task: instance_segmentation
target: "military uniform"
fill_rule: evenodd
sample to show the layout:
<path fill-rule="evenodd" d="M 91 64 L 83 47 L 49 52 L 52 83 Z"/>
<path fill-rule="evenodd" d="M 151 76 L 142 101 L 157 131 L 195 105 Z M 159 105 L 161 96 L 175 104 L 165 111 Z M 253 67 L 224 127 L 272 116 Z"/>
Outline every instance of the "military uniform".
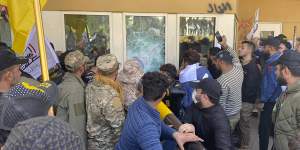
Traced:
<path fill-rule="evenodd" d="M 75 51 L 70 53 L 66 56 L 65 61 L 66 68 L 70 71 L 65 74 L 63 81 L 59 86 L 59 98 L 57 106 L 57 117 L 58 117 L 65 121 L 69 123 L 74 130 L 78 132 L 84 142 L 85 146 L 86 144 L 87 135 L 86 130 L 86 118 L 85 95 L 85 84 L 81 78 L 70 72 L 72 72 L 73 72 L 81 66 L 86 64 L 88 60 L 87 59 L 80 51 Z"/>
<path fill-rule="evenodd" d="M 118 77 L 118 81 L 119 81 L 124 91 L 124 102 L 126 109 L 138 98 L 141 93 L 138 90 L 138 84 L 140 80 L 144 73 L 142 68 L 138 61 L 138 60 L 133 59 L 131 60 L 126 61 L 123 67 L 123 70 L 119 73 Z"/>
<path fill-rule="evenodd" d="M 125 120 L 124 108 L 122 100 L 122 92 L 118 89 L 121 89 L 117 82 L 107 77 L 101 75 L 101 77 L 98 75 L 94 81 L 87 86 L 86 91 L 86 97 L 87 119 L 88 145 L 88 150 L 113 150 L 115 145 L 119 138 L 124 120 Z M 112 73 L 117 70 L 119 65 L 115 56 L 108 54 L 110 55 L 100 56 L 97 60 L 97 68 L 103 73 L 107 74 Z"/>

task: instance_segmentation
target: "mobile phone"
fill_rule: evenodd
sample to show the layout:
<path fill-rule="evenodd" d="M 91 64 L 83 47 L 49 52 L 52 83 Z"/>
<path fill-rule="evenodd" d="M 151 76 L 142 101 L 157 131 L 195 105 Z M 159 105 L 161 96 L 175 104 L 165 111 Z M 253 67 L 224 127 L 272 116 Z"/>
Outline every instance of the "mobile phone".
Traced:
<path fill-rule="evenodd" d="M 223 41 L 221 40 L 223 40 L 221 35 L 219 31 L 218 30 L 215 34 L 215 36 L 217 40 L 219 43 Z"/>

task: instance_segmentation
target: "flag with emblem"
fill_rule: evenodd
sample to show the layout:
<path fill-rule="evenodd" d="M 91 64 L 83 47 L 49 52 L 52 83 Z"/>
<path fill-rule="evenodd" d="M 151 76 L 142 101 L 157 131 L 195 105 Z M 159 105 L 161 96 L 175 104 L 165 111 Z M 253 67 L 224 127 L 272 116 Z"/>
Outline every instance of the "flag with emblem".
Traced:
<path fill-rule="evenodd" d="M 5 6 L 6 6 L 8 13 L 8 18 L 11 28 L 13 32 L 13 43 L 12 48 L 17 54 L 22 55 L 25 49 L 25 46 L 28 38 L 32 30 L 35 23 L 34 8 L 34 0 L 0 0 L 0 5 Z M 48 0 L 40 0 L 41 6 L 41 8 L 43 8 Z"/>
<path fill-rule="evenodd" d="M 251 30 L 248 34 L 247 36 L 247 40 L 252 40 L 254 36 L 258 29 L 259 20 L 259 16 L 260 10 L 259 8 L 256 10 L 254 22 L 253 26 Z"/>

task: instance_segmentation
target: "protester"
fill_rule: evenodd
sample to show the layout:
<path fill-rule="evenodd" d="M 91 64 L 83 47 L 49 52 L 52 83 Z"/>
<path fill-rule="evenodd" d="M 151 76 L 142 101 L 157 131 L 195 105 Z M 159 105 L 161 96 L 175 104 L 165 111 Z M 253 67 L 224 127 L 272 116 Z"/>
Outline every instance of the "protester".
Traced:
<path fill-rule="evenodd" d="M 275 62 L 276 66 L 276 73 L 278 82 L 285 84 L 288 86 L 287 90 L 280 96 L 275 108 L 276 112 L 275 115 L 274 140 L 275 148 L 279 150 L 284 150 L 289 149 L 288 143 L 290 139 L 295 139 L 300 128 L 300 117 L 299 119 L 300 114 L 299 109 L 300 111 L 300 101 L 299 103 L 300 95 L 300 53 L 294 52 L 287 52 L 280 57 L 278 61 Z"/>
<path fill-rule="evenodd" d="M 186 92 L 186 96 L 184 97 L 182 101 L 182 105 L 183 109 L 185 109 L 192 105 L 193 101 L 192 98 L 192 94 L 193 90 L 190 84 L 195 81 L 199 81 L 206 78 L 212 78 L 211 74 L 210 73 L 206 67 L 200 65 L 202 64 L 199 63 L 200 59 L 200 56 L 198 52 L 194 50 L 190 50 L 186 52 L 183 57 L 183 65 L 180 67 L 184 69 L 182 71 L 181 69 L 179 76 L 179 80 Z"/>
<path fill-rule="evenodd" d="M 28 84 L 28 83 L 23 82 L 19 83 L 10 89 L 10 90 L 7 94 L 0 97 L 0 145 L 4 144 L 9 134 L 11 129 L 19 122 L 35 117 L 42 116 L 47 116 L 50 108 L 54 103 L 57 98 L 58 94 L 58 90 L 56 85 L 52 82 L 48 82 L 41 84 L 37 87 Z"/>
<path fill-rule="evenodd" d="M 74 131 L 71 128 L 68 124 L 55 117 L 38 117 L 36 118 L 30 119 L 19 123 L 13 128 L 3 148 L 3 150 L 49 150 L 84 150 L 84 145 L 80 136 Z"/>
<path fill-rule="evenodd" d="M 269 60 L 269 56 L 268 54 L 264 52 L 264 43 L 265 39 L 254 38 L 256 39 L 252 40 L 255 43 L 256 49 L 254 53 L 255 54 L 256 62 L 259 66 L 259 69 L 262 70 L 263 70 L 264 66 L 265 68 L 265 64 L 266 62 L 268 58 Z"/>
<path fill-rule="evenodd" d="M 224 50 L 220 52 L 216 55 L 216 65 L 219 70 L 221 70 L 222 74 L 217 80 L 221 85 L 222 89 L 222 94 L 220 98 L 219 102 L 224 109 L 227 117 L 229 118 L 230 124 L 232 131 L 234 130 L 240 118 L 240 113 L 242 102 L 241 103 L 242 95 L 242 85 L 244 77 L 243 70 L 242 66 L 239 60 L 237 53 L 231 48 L 227 45 L 227 40 L 225 36 L 223 36 L 221 44 Z"/>
<path fill-rule="evenodd" d="M 187 142 L 197 141 L 201 140 L 192 133 L 180 133 L 169 127 L 160 120 L 159 112 L 156 111 L 156 105 L 162 100 L 166 93 L 168 86 L 168 82 L 166 78 L 163 74 L 156 72 L 150 72 L 145 74 L 142 78 L 143 92 L 143 96 L 139 98 L 133 103 L 129 109 L 128 113 L 120 139 L 116 146 L 116 150 L 122 150 L 145 149 L 143 150 L 149 149 L 162 150 L 162 146 L 160 140 L 173 140 L 175 139 L 180 148 L 183 149 L 183 144 Z"/>
<path fill-rule="evenodd" d="M 291 50 L 292 46 L 288 41 L 286 36 L 283 34 L 281 34 L 275 37 L 276 38 L 280 40 L 279 51 L 282 53 L 286 52 L 290 50 Z"/>
<path fill-rule="evenodd" d="M 82 74 L 86 71 L 86 65 L 88 61 L 88 58 L 82 54 L 79 50 L 77 50 L 67 54 L 64 60 L 65 67 L 68 71 L 65 75 L 62 82 L 59 86 L 59 98 L 57 106 L 57 111 L 56 116 L 67 122 L 78 132 L 82 139 L 85 145 L 86 143 L 87 136 L 86 129 L 86 118 L 85 95 L 85 84 L 81 78 Z"/>
<path fill-rule="evenodd" d="M 169 82 L 169 86 L 167 94 L 163 100 L 174 114 L 175 116 L 179 118 L 183 115 L 182 112 L 184 110 L 181 110 L 181 104 L 183 97 L 187 94 L 178 80 L 177 70 L 175 66 L 172 64 L 165 64 L 160 67 L 160 72 L 165 75 L 167 76 Z"/>
<path fill-rule="evenodd" d="M 183 65 L 180 67 L 184 69 L 180 71 L 179 78 L 180 83 L 185 83 L 191 81 L 201 80 L 205 78 L 211 77 L 211 75 L 207 68 L 203 66 L 201 66 L 200 62 L 200 56 L 198 52 L 194 50 L 189 50 L 184 54 L 183 59 Z"/>
<path fill-rule="evenodd" d="M 231 132 L 229 122 L 224 111 L 222 107 L 219 103 L 219 99 L 221 95 L 221 86 L 216 80 L 212 79 L 204 79 L 198 83 L 197 83 L 195 88 L 196 96 L 195 96 L 197 103 L 193 104 L 187 111 L 184 117 L 183 121 L 186 123 L 190 123 L 194 125 L 196 129 L 196 134 L 204 140 L 203 144 L 207 150 L 232 150 L 233 148 L 231 141 Z"/>
<path fill-rule="evenodd" d="M 123 89 L 124 99 L 124 103 L 127 111 L 128 109 L 128 108 L 141 94 L 139 90 L 137 88 L 139 82 L 144 73 L 143 69 L 138 60 L 134 59 L 130 60 L 127 60 L 124 65 L 123 68 L 123 70 L 118 74 L 118 78 L 117 79 L 120 83 Z"/>
<path fill-rule="evenodd" d="M 17 57 L 15 53 L 8 47 L 4 44 L 1 44 L 0 51 L 0 96 L 4 93 L 9 91 L 9 89 L 20 81 L 21 75 L 20 68 L 20 64 L 24 64 L 28 62 L 28 60 L 20 57 Z"/>
<path fill-rule="evenodd" d="M 95 80 L 87 86 L 86 91 L 87 122 L 88 142 L 88 149 L 91 150 L 98 149 L 109 150 L 113 150 L 119 138 L 124 120 L 125 120 L 123 93 L 121 86 L 116 80 L 118 74 L 119 64 L 115 55 L 110 54 L 98 57 L 96 65 L 98 69 L 96 75 Z"/>
<path fill-rule="evenodd" d="M 88 84 L 94 81 L 95 80 L 95 76 L 97 71 L 97 67 L 95 66 L 91 66 L 91 68 L 87 70 L 83 73 L 81 78 L 82 78 L 83 81 L 87 84 Z"/>
<path fill-rule="evenodd" d="M 259 91 L 261 74 L 257 64 L 256 65 L 256 60 L 253 54 L 255 50 L 255 44 L 249 41 L 244 41 L 243 40 L 241 49 L 239 51 L 239 55 L 240 55 L 244 73 L 244 78 L 242 86 L 242 106 L 240 115 L 241 115 L 240 121 L 241 139 L 241 149 L 248 149 L 250 140 L 250 132 L 251 122 L 250 122 L 253 118 L 252 114 L 255 107 L 256 99 L 257 101 Z"/>
<path fill-rule="evenodd" d="M 167 78 L 169 82 L 170 83 L 174 83 L 172 82 L 178 81 L 178 72 L 176 68 L 173 64 L 168 63 L 168 64 L 161 65 L 160 68 L 160 73 L 161 73 L 167 76 Z"/>
<path fill-rule="evenodd" d="M 278 60 L 281 55 L 282 54 L 278 51 L 280 43 L 281 42 L 277 39 L 272 37 L 264 41 L 264 53 L 266 53 L 270 55 L 269 59 L 266 61 L 265 66 L 263 70 L 263 74 L 261 84 L 260 95 L 261 93 L 260 101 L 264 104 L 263 109 L 261 112 L 259 126 L 259 140 L 260 150 L 266 150 L 268 149 L 269 141 L 269 137 L 271 133 L 272 129 L 272 111 L 277 99 L 281 93 L 281 87 L 278 83 L 276 79 L 276 75 L 275 72 L 276 68 L 271 64 L 274 62 Z"/>
<path fill-rule="evenodd" d="M 215 63 L 213 62 L 217 61 L 214 59 L 216 59 L 215 57 L 217 53 L 221 51 L 221 49 L 217 47 L 214 47 L 209 49 L 208 58 L 208 62 L 207 60 L 208 67 L 207 67 L 213 78 L 216 79 L 220 77 L 221 75 L 221 71 L 217 69 Z"/>

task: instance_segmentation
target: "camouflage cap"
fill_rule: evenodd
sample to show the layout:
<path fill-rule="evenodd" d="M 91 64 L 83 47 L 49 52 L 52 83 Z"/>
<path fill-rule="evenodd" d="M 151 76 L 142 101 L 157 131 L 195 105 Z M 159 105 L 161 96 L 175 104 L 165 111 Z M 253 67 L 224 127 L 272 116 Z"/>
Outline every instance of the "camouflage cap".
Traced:
<path fill-rule="evenodd" d="M 67 54 L 64 60 L 65 65 L 66 69 L 70 71 L 74 71 L 80 67 L 82 65 L 88 63 L 89 59 L 86 55 L 85 57 L 84 55 L 81 51 L 77 50 L 72 52 L 71 52 Z"/>
<path fill-rule="evenodd" d="M 133 84 L 137 84 L 139 80 L 140 80 L 144 73 L 144 72 L 139 62 L 135 59 L 130 59 L 125 62 L 123 66 L 123 70 L 119 72 L 118 79 L 121 83 Z"/>
<path fill-rule="evenodd" d="M 112 54 L 105 54 L 107 55 L 99 56 L 96 63 L 97 68 L 101 71 L 106 74 L 109 74 L 114 72 L 118 69 L 119 65 L 119 63 L 116 56 Z"/>

